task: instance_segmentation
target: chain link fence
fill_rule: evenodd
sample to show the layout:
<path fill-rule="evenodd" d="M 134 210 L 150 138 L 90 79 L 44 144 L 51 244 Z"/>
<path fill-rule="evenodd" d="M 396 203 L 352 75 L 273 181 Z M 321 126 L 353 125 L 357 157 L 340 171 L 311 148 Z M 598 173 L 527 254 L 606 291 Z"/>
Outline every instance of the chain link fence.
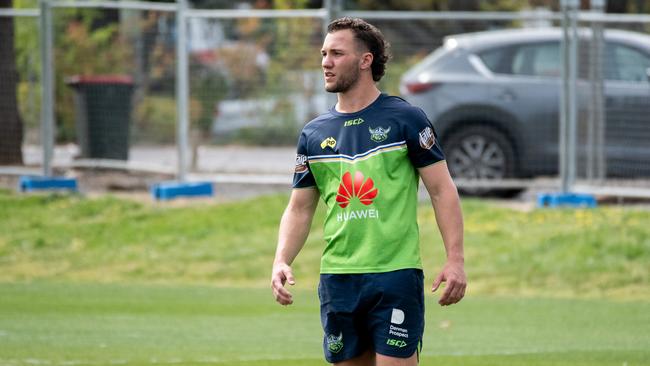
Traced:
<path fill-rule="evenodd" d="M 581 32 L 578 47 L 577 71 L 578 105 L 576 188 L 583 191 L 600 193 L 607 192 L 624 195 L 647 195 L 650 188 L 650 94 L 650 16 L 616 17 L 593 12 L 583 14 L 578 19 L 578 26 Z"/>
<path fill-rule="evenodd" d="M 195 33 L 190 39 L 190 122 L 193 151 L 191 168 L 196 171 L 209 172 L 232 169 L 228 165 L 216 166 L 212 157 L 220 151 L 214 147 L 233 144 L 249 146 L 253 149 L 269 150 L 273 147 L 283 146 L 289 148 L 285 168 L 275 172 L 290 172 L 293 159 L 293 148 L 300 130 L 305 123 L 326 110 L 331 99 L 323 89 L 319 58 L 323 34 L 324 18 L 310 14 L 274 13 L 270 11 L 252 17 L 248 12 L 196 11 L 190 14 L 189 29 Z M 243 166 L 238 170 L 255 172 L 259 168 Z M 214 35 L 201 39 L 200 33 L 206 32 Z"/>
<path fill-rule="evenodd" d="M 336 100 L 323 90 L 320 51 L 325 26 L 334 15 L 359 16 L 378 26 L 391 42 L 393 58 L 379 88 L 422 107 L 434 123 L 459 186 L 470 192 L 480 193 L 495 189 L 512 192 L 539 186 L 557 189 L 560 185 L 562 73 L 562 15 L 544 9 L 518 13 L 476 12 L 365 12 L 340 9 L 284 10 L 256 9 L 187 9 L 182 12 L 187 37 L 179 41 L 177 25 L 179 7 L 175 4 L 114 2 L 59 2 L 50 7 L 52 20 L 54 115 L 56 123 L 55 145 L 51 164 L 56 168 L 104 167 L 176 174 L 186 168 L 190 178 L 200 176 L 219 181 L 226 175 L 255 173 L 278 178 L 259 181 L 289 184 L 296 138 L 304 123 L 330 107 Z M 645 17 L 579 13 L 578 24 L 576 172 L 575 188 L 586 190 L 599 188 L 649 190 L 650 158 L 650 92 L 648 34 L 650 21 Z M 19 69 L 18 104 L 25 129 L 22 146 L 23 165 L 39 168 L 48 155 L 43 153 L 41 105 L 41 38 L 39 34 L 39 14 L 36 8 L 29 13 L 4 12 L 0 19 L 12 19 L 17 41 L 14 57 Z M 178 72 L 179 43 L 187 58 L 186 70 Z M 187 127 L 179 126 L 178 106 L 187 110 Z M 187 91 L 177 89 L 179 76 L 186 78 Z M 102 145 L 98 153 L 89 153 L 88 143 Z M 114 153 L 121 145 L 127 152 L 116 159 Z M 249 174 L 234 180 L 251 181 Z"/>
<path fill-rule="evenodd" d="M 0 115 L 3 120 L 0 131 L 3 137 L 0 147 L 0 160 L 5 165 L 21 164 L 32 165 L 39 162 L 30 159 L 38 149 L 41 144 L 40 122 L 41 106 L 41 67 L 38 11 L 34 9 L 0 9 L 0 40 L 1 56 L 0 79 L 3 85 L 0 89 Z"/>
<path fill-rule="evenodd" d="M 71 165 L 78 166 L 98 164 L 103 160 L 115 160 L 127 162 L 138 168 L 174 172 L 174 149 L 176 130 L 176 42 L 175 38 L 176 18 L 173 8 L 151 9 L 59 7 L 52 7 L 53 56 L 55 100 L 56 141 L 76 148 L 69 157 Z"/>

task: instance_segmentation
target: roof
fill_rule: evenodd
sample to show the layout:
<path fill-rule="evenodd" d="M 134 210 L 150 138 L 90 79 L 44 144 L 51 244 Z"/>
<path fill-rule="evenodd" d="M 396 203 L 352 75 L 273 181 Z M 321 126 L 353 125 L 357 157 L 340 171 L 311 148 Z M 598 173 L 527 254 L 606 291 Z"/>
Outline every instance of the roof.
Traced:
<path fill-rule="evenodd" d="M 456 41 L 460 47 L 467 49 L 471 49 L 476 51 L 505 45 L 534 42 L 557 41 L 562 37 L 562 28 L 521 28 L 498 30 L 494 30 L 470 33 L 451 35 L 445 38 L 445 42 L 452 40 Z M 650 51 L 650 36 L 646 34 L 616 29 L 607 29 L 604 36 L 608 39 L 636 45 Z M 580 28 L 579 31 L 582 36 L 588 37 L 591 33 L 591 29 L 587 28 Z"/>

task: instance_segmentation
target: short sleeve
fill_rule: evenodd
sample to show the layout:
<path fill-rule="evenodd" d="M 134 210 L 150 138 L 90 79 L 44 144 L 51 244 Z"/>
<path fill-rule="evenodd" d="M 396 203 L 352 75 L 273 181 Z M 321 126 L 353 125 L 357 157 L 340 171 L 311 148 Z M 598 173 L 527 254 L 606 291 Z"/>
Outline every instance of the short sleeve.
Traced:
<path fill-rule="evenodd" d="M 424 167 L 436 163 L 445 159 L 444 154 L 438 142 L 433 126 L 421 109 L 417 108 L 413 108 L 409 115 L 406 125 L 405 133 L 409 157 L 413 165 L 417 168 Z"/>
<path fill-rule="evenodd" d="M 300 135 L 298 143 L 293 180 L 293 188 L 304 188 L 311 187 L 316 185 L 315 180 L 309 166 L 308 159 L 308 142 L 304 130 Z"/>

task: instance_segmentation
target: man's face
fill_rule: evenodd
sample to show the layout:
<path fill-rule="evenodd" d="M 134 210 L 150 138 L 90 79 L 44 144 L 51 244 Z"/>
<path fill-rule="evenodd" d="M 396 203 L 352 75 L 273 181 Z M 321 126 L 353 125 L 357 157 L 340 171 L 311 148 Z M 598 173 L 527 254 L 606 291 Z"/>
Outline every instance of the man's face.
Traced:
<path fill-rule="evenodd" d="M 322 57 L 322 67 L 324 72 L 325 86 L 326 91 L 334 93 L 339 93 L 348 91 L 358 80 L 360 75 L 360 70 L 361 56 L 351 30 L 346 29 L 327 34 L 321 51 Z"/>

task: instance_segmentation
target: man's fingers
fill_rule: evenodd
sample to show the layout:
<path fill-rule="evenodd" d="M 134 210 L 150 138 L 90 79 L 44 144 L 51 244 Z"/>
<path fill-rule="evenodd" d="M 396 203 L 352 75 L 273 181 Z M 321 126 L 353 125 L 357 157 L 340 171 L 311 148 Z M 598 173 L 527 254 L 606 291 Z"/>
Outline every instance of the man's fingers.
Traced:
<path fill-rule="evenodd" d="M 439 300 L 439 304 L 444 306 L 445 305 L 449 305 L 457 303 L 461 300 L 464 296 L 466 285 L 464 282 L 453 279 L 453 280 L 448 281 L 447 286 L 443 294 Z"/>
<path fill-rule="evenodd" d="M 288 305 L 293 303 L 292 294 L 287 291 L 283 288 L 280 289 L 274 292 L 276 301 L 281 304 L 284 305 Z"/>
<path fill-rule="evenodd" d="M 284 272 L 284 274 L 288 283 L 291 285 L 294 285 L 295 283 L 295 279 L 291 270 L 292 269 L 286 269 Z"/>
<path fill-rule="evenodd" d="M 444 292 L 440 298 L 439 300 L 439 304 L 444 306 L 445 305 L 450 305 L 455 303 L 459 301 L 456 296 L 457 292 L 457 288 L 458 286 L 454 283 L 448 282 Z"/>
<path fill-rule="evenodd" d="M 289 296 L 290 297 L 283 296 L 278 294 L 277 296 L 276 294 L 276 301 L 282 305 L 289 305 L 293 303 L 293 301 L 291 297 Z"/>
<path fill-rule="evenodd" d="M 274 295 L 276 301 L 283 305 L 287 305 L 293 302 L 292 298 L 292 294 L 282 285 L 282 281 L 278 279 L 274 279 L 272 282 L 272 286 Z"/>
<path fill-rule="evenodd" d="M 450 303 L 450 299 L 452 288 L 448 285 L 445 289 L 438 302 L 441 305 L 449 305 Z"/>
<path fill-rule="evenodd" d="M 458 303 L 464 296 L 466 285 L 465 283 L 458 283 L 455 287 L 451 296 L 453 300 L 453 303 Z"/>
<path fill-rule="evenodd" d="M 293 303 L 292 294 L 283 286 L 287 282 L 292 285 L 296 282 L 294 278 L 290 268 L 283 268 L 274 272 L 274 275 L 272 276 L 271 287 L 272 287 L 274 296 L 277 302 L 283 305 L 288 305 Z"/>
<path fill-rule="evenodd" d="M 432 292 L 434 292 L 438 289 L 444 278 L 444 274 L 442 273 L 440 273 L 435 279 L 432 286 Z"/>
<path fill-rule="evenodd" d="M 272 279 L 271 283 L 271 287 L 274 291 L 279 288 L 282 288 L 283 286 L 284 279 L 278 276 L 274 276 Z"/>
<path fill-rule="evenodd" d="M 446 282 L 446 286 L 438 302 L 441 305 L 450 305 L 459 302 L 464 296 L 467 283 L 462 264 L 454 263 L 452 262 L 445 265 L 440 273 L 434 281 L 432 291 L 436 291 L 442 282 Z"/>

